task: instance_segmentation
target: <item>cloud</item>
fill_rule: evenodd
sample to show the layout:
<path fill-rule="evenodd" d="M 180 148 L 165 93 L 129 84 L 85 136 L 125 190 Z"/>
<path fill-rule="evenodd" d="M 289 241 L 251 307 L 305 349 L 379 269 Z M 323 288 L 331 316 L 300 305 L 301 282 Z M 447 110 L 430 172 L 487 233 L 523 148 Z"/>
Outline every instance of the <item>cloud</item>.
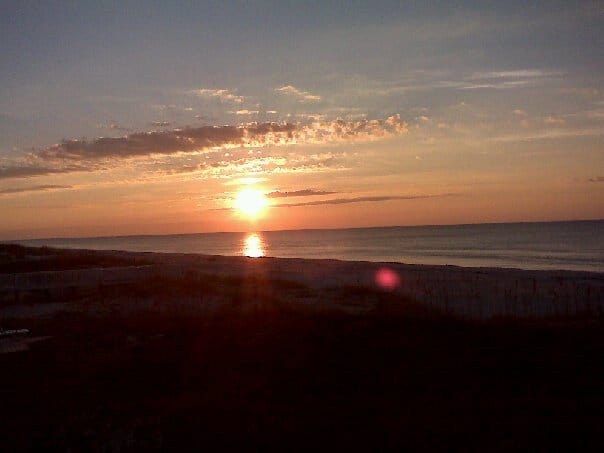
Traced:
<path fill-rule="evenodd" d="M 0 167 L 0 178 L 43 176 L 51 174 L 115 168 L 120 165 L 120 161 L 130 159 L 138 159 L 151 156 L 177 156 L 187 154 L 207 153 L 214 150 L 246 149 L 246 154 L 256 148 L 295 145 L 336 144 L 375 141 L 402 135 L 407 132 L 407 125 L 397 114 L 384 119 L 363 120 L 353 121 L 335 120 L 305 123 L 254 122 L 243 125 L 237 125 L 188 127 L 170 130 L 157 130 L 133 133 L 120 137 L 103 137 L 90 140 L 69 139 L 47 147 L 34 150 L 21 159 L 15 159 L 13 165 Z M 228 166 L 236 163 L 229 159 Z M 250 164 L 247 158 L 244 163 Z"/>
<path fill-rule="evenodd" d="M 189 165 L 184 165 L 177 167 L 173 167 L 168 169 L 164 169 L 159 172 L 166 175 L 173 175 L 182 174 L 195 173 L 204 170 L 207 166 L 203 162 L 199 164 Z"/>
<path fill-rule="evenodd" d="M 523 87 L 531 85 L 531 80 L 504 80 L 491 83 L 478 83 L 462 84 L 459 88 L 463 90 L 486 89 L 507 89 Z"/>
<path fill-rule="evenodd" d="M 155 121 L 151 123 L 152 126 L 157 127 L 168 127 L 172 124 L 170 122 L 164 121 Z"/>
<path fill-rule="evenodd" d="M 299 102 L 314 102 L 321 101 L 321 96 L 312 94 L 308 92 L 299 89 L 291 85 L 286 85 L 274 90 L 279 93 L 292 96 L 298 99 Z"/>
<path fill-rule="evenodd" d="M 166 175 L 175 175 L 193 173 L 214 178 L 237 178 L 233 184 L 241 184 L 245 181 L 260 181 L 257 177 L 249 175 L 265 175 L 273 173 L 305 173 L 344 169 L 342 158 L 346 153 L 335 154 L 331 152 L 307 155 L 289 152 L 284 156 L 278 154 L 274 155 L 267 155 L 258 151 L 251 153 L 243 149 L 233 149 L 226 153 L 219 151 L 207 153 L 203 156 L 203 161 L 193 162 L 175 162 L 157 163 L 153 165 L 155 173 Z"/>
<path fill-rule="evenodd" d="M 194 152 L 211 149 L 226 149 L 234 147 L 257 147 L 300 144 L 318 144 L 377 140 L 407 133 L 407 124 L 401 120 L 399 114 L 384 119 L 350 121 L 338 120 L 319 122 L 308 124 L 280 123 L 273 122 L 253 123 L 241 126 L 212 126 L 190 127 L 165 131 L 139 132 L 116 138 L 103 137 L 92 140 L 64 140 L 60 143 L 33 152 L 31 157 L 44 160 L 92 160 L 110 158 L 127 158 L 157 154 L 168 155 L 178 153 Z"/>
<path fill-rule="evenodd" d="M 532 69 L 522 69 L 518 70 L 499 71 L 483 72 L 475 72 L 468 78 L 471 80 L 495 79 L 524 78 L 536 78 L 554 76 L 560 75 L 560 72 L 555 72 Z"/>
<path fill-rule="evenodd" d="M 168 155 L 183 152 L 192 152 L 206 149 L 245 145 L 254 146 L 263 146 L 289 140 L 296 128 L 295 124 L 279 123 L 259 123 L 245 126 L 212 126 L 190 127 L 165 131 L 154 131 L 133 133 L 126 136 L 117 138 L 103 137 L 92 140 L 64 140 L 60 143 L 34 152 L 33 157 L 45 160 L 92 160 L 110 158 L 127 158 L 145 156 L 156 154 Z"/>
<path fill-rule="evenodd" d="M 0 179 L 11 178 L 25 178 L 39 176 L 44 176 L 54 174 L 66 173 L 74 171 L 83 171 L 87 169 L 85 168 L 70 166 L 62 168 L 54 168 L 35 165 L 24 165 L 21 164 L 17 165 L 0 167 Z"/>
<path fill-rule="evenodd" d="M 552 116 L 548 116 L 543 119 L 543 121 L 544 123 L 550 125 L 560 125 L 565 124 L 565 120 L 562 118 Z"/>
<path fill-rule="evenodd" d="M 121 131 L 129 131 L 130 129 L 126 127 L 120 125 L 116 123 L 113 123 L 108 126 L 111 129 Z"/>
<path fill-rule="evenodd" d="M 588 182 L 595 183 L 600 183 L 604 182 L 604 176 L 599 176 L 591 178 L 590 179 L 589 177 Z"/>
<path fill-rule="evenodd" d="M 580 137 L 601 137 L 604 133 L 601 128 L 590 128 L 568 129 L 554 128 L 527 134 L 517 134 L 491 137 L 488 139 L 497 142 L 519 142 L 526 141 L 551 140 Z M 526 123 L 527 127 L 530 124 Z"/>
<path fill-rule="evenodd" d="M 66 185 L 40 185 L 36 186 L 33 186 L 20 188 L 16 188 L 0 189 L 0 195 L 9 194 L 14 194 L 27 192 L 44 191 L 66 189 L 72 189 L 74 186 Z"/>
<path fill-rule="evenodd" d="M 527 115 L 527 112 L 525 110 L 521 109 L 514 109 L 512 113 L 517 116 L 524 117 L 528 116 Z"/>
<path fill-rule="evenodd" d="M 573 94 L 581 97 L 590 98 L 594 98 L 598 97 L 601 93 L 597 88 L 587 87 L 581 87 L 577 88 L 560 88 L 560 92 L 564 94 Z"/>
<path fill-rule="evenodd" d="M 446 82 L 442 85 L 464 90 L 485 89 L 508 89 L 526 87 L 534 84 L 539 79 L 560 76 L 561 72 L 546 71 L 534 69 L 521 69 L 517 70 L 482 72 L 476 72 L 464 78 L 463 82 Z"/>
<path fill-rule="evenodd" d="M 319 191 L 312 189 L 303 189 L 301 190 L 280 192 L 282 191 L 276 191 L 266 194 L 266 198 L 279 198 L 298 197 L 317 196 L 328 195 L 336 193 L 331 191 Z"/>
<path fill-rule="evenodd" d="M 231 102 L 236 103 L 241 103 L 244 101 L 244 97 L 235 94 L 227 89 L 198 89 L 193 92 L 201 97 L 210 98 L 217 98 L 223 101 Z"/>
<path fill-rule="evenodd" d="M 121 125 L 117 123 L 111 123 L 107 124 L 98 124 L 97 128 L 103 129 L 107 129 L 124 132 L 130 131 L 130 129 Z"/>
<path fill-rule="evenodd" d="M 300 113 L 296 115 L 297 117 L 306 119 L 316 121 L 324 120 L 327 116 L 323 114 L 313 113 Z"/>
<path fill-rule="evenodd" d="M 239 115 L 254 115 L 260 113 L 258 112 L 260 111 L 256 110 L 240 109 L 242 110 L 233 111 L 229 111 L 229 113 Z"/>
<path fill-rule="evenodd" d="M 443 194 L 441 195 L 428 195 L 406 196 L 372 196 L 366 197 L 342 198 L 296 203 L 289 203 L 272 205 L 273 207 L 286 208 L 306 206 L 329 205 L 335 205 L 366 202 L 378 202 L 396 200 L 409 200 L 433 198 L 451 196 L 454 194 Z"/>

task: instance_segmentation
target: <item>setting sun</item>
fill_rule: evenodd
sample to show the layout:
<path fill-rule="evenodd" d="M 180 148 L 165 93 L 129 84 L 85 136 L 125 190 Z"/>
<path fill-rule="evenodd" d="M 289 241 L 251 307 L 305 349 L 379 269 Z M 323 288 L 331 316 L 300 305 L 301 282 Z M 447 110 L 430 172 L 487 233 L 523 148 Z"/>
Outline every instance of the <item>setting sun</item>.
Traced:
<path fill-rule="evenodd" d="M 238 193 L 235 204 L 236 209 L 241 213 L 249 217 L 254 218 L 261 214 L 261 213 L 268 204 L 264 193 L 256 189 L 245 189 Z"/>

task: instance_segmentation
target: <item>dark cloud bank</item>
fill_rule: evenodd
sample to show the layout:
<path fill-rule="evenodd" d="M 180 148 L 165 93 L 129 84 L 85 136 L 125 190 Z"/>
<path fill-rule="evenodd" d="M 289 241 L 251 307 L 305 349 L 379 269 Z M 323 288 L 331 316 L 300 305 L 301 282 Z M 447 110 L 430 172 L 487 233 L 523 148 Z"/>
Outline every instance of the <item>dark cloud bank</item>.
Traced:
<path fill-rule="evenodd" d="M 232 125 L 216 126 L 187 127 L 179 129 L 131 133 L 122 137 L 103 137 L 90 140 L 64 140 L 57 144 L 33 151 L 20 161 L 12 165 L 0 167 L 0 178 L 30 177 L 89 170 L 101 168 L 95 162 L 103 161 L 109 167 L 119 165 L 119 160 L 159 155 L 169 155 L 198 152 L 213 149 L 226 149 L 239 146 L 257 147 L 302 144 L 315 144 L 378 140 L 407 133 L 407 126 L 397 114 L 386 119 L 353 121 L 336 120 L 303 124 L 264 122 L 236 126 Z"/>

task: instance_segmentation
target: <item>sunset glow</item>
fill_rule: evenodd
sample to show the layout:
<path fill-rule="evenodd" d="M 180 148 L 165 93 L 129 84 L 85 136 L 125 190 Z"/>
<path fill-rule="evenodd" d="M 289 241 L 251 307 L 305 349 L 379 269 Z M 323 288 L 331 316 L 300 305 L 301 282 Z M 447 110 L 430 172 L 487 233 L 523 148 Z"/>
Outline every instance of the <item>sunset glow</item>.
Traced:
<path fill-rule="evenodd" d="M 503 1 L 477 4 L 463 1 L 448 8 L 429 2 L 388 2 L 362 6 L 347 2 L 320 2 L 314 6 L 269 0 L 261 8 L 250 2 L 186 2 L 175 10 L 162 3 L 148 8 L 153 27 L 133 8 L 78 1 L 76 6 L 61 1 L 54 7 L 11 1 L 2 13 L 5 47 L 0 81 L 8 94 L 0 98 L 0 239 L 244 231 L 249 229 L 276 230 L 604 219 L 604 67 L 601 56 L 604 22 L 601 8 L 566 2 L 544 2 L 527 9 Z"/>

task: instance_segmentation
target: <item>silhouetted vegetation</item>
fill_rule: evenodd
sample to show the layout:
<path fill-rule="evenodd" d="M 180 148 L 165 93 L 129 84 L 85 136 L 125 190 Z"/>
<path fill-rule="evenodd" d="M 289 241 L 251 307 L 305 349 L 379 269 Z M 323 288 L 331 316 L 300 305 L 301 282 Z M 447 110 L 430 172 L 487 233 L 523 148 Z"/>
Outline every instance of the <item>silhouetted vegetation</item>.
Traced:
<path fill-rule="evenodd" d="M 79 250 L 68 250 L 45 247 L 27 247 L 16 244 L 0 244 L 0 273 L 19 273 L 28 272 L 69 270 L 91 268 L 98 268 L 137 265 L 144 264 L 144 261 L 127 258 L 117 257 L 97 252 L 92 254 Z"/>
<path fill-rule="evenodd" d="M 297 283 L 264 277 L 218 276 L 192 272 L 180 278 L 161 277 L 105 288 L 97 295 L 74 293 L 49 302 L 67 302 L 76 309 L 42 317 L 0 319 L 0 328 L 30 328 L 32 336 L 53 336 L 22 353 L 0 354 L 0 444 L 4 450 L 82 451 L 279 449 L 288 450 L 364 450 L 395 449 L 499 451 L 565 449 L 587 450 L 604 447 L 600 431 L 604 414 L 604 325 L 594 320 L 523 321 L 507 319 L 474 323 L 454 319 L 393 293 L 353 286 L 319 290 Z M 354 314 L 318 306 L 336 300 L 345 306 L 370 301 L 372 309 Z M 316 302 L 311 304 L 291 303 L 308 298 Z"/>

